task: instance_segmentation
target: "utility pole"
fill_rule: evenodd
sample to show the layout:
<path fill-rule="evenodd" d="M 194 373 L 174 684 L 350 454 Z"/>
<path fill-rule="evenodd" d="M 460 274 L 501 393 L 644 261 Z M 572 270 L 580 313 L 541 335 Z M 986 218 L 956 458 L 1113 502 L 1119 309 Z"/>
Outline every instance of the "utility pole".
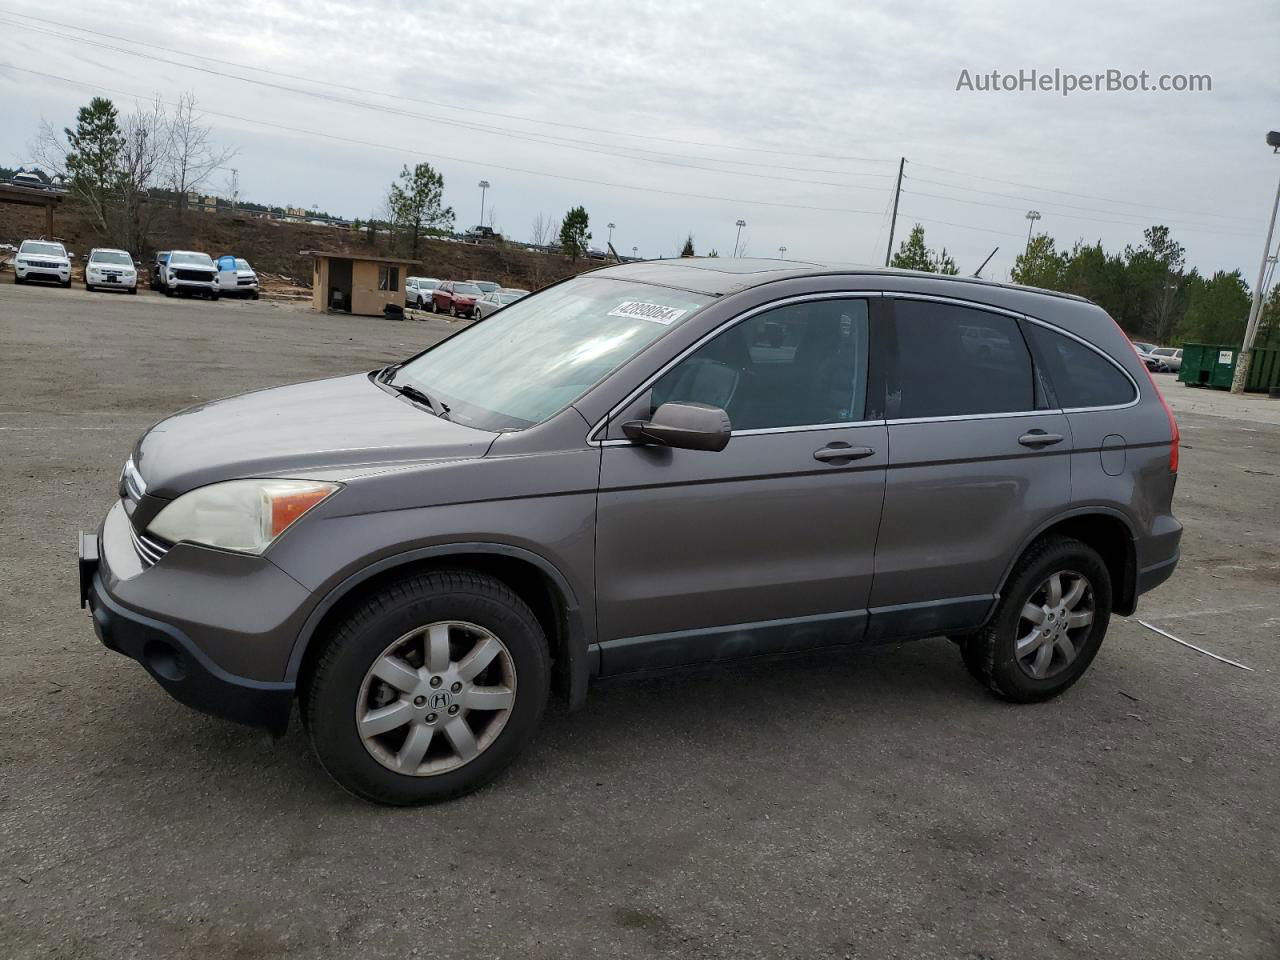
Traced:
<path fill-rule="evenodd" d="M 231 168 L 231 180 L 230 185 L 231 199 L 231 208 L 234 212 L 238 205 L 239 190 L 238 185 L 238 168 Z"/>
<path fill-rule="evenodd" d="M 1031 210 L 1026 213 L 1026 218 L 1029 222 L 1027 241 L 1024 250 L 1024 258 L 1029 251 L 1029 244 L 1031 237 L 1035 222 L 1042 218 L 1039 211 Z"/>
<path fill-rule="evenodd" d="M 896 220 L 905 164 L 905 157 L 901 157 L 895 190 L 888 241 L 885 258 L 885 266 L 889 267 L 891 259 L 893 243 L 896 225 Z"/>
<path fill-rule="evenodd" d="M 739 255 L 739 251 L 741 231 L 747 224 L 745 220 L 740 218 L 736 221 L 737 233 L 735 240 L 734 255 L 735 259 Z"/>
<path fill-rule="evenodd" d="M 1250 364 L 1251 355 L 1261 315 L 1264 299 L 1269 260 L 1277 213 L 1277 208 L 1280 208 L 1280 183 L 1278 183 L 1276 197 L 1273 203 L 1258 279 L 1253 292 L 1253 300 L 1242 346 L 1237 360 L 1230 393 L 1241 395 L 1244 391 Z M 1265 140 L 1275 153 L 1280 153 L 1280 131 L 1270 131 Z"/>
<path fill-rule="evenodd" d="M 484 221 L 485 194 L 490 185 L 490 183 L 486 180 L 481 180 L 478 185 L 482 192 L 482 198 L 481 202 L 479 226 L 484 226 Z"/>

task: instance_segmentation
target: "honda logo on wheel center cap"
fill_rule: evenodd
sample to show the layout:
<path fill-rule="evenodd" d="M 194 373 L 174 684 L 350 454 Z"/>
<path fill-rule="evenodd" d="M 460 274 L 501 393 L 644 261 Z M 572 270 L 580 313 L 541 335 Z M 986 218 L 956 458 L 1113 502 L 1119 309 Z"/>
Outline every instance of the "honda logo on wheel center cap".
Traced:
<path fill-rule="evenodd" d="M 452 704 L 453 698 L 449 692 L 442 690 L 436 690 L 428 697 L 427 706 L 434 711 L 440 711 L 445 709 Z"/>

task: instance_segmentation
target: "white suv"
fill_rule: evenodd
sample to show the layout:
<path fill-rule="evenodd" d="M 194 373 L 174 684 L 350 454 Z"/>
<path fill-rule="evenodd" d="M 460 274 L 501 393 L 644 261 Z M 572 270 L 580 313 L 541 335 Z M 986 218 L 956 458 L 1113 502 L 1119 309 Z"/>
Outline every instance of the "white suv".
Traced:
<path fill-rule="evenodd" d="M 406 306 L 422 309 L 429 309 L 433 291 L 440 283 L 439 279 L 422 277 L 407 277 L 406 282 Z"/>
<path fill-rule="evenodd" d="M 57 281 L 64 287 L 71 287 L 70 273 L 71 269 L 69 256 L 62 243 L 54 241 L 23 240 L 15 257 L 15 283 L 24 283 L 30 280 L 42 280 Z"/>
<path fill-rule="evenodd" d="M 93 248 L 90 253 L 85 268 L 84 284 L 87 291 L 98 289 L 123 289 L 134 295 L 137 291 L 137 271 L 133 259 L 127 251 L 117 249 Z"/>

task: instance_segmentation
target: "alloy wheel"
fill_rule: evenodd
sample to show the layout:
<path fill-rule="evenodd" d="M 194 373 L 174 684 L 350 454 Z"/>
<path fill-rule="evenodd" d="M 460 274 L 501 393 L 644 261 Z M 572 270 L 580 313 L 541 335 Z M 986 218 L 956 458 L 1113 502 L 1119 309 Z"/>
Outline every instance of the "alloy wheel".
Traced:
<path fill-rule="evenodd" d="M 1028 676 L 1038 680 L 1048 679 L 1064 671 L 1073 663 L 1086 640 L 1094 620 L 1095 606 L 1093 588 L 1088 578 L 1078 572 L 1063 570 L 1054 573 L 1044 580 L 1030 596 L 1020 612 L 1015 654 L 1019 666 Z"/>
<path fill-rule="evenodd" d="M 463 621 L 441 621 L 419 627 L 395 640 L 374 660 L 361 685 L 356 704 L 355 721 L 360 738 L 370 754 L 386 768 L 409 776 L 432 776 L 450 772 L 475 759 L 495 741 L 510 717 L 516 694 L 516 672 L 511 654 L 499 638 L 481 626 Z"/>

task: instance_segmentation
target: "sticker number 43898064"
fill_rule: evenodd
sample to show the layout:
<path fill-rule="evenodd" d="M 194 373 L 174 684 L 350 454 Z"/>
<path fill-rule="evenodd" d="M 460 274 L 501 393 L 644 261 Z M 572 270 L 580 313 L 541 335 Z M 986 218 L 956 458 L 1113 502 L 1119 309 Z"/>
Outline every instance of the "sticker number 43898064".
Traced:
<path fill-rule="evenodd" d="M 643 319 L 665 325 L 671 324 L 687 313 L 687 309 L 671 307 L 659 304 L 644 302 L 628 301 L 620 304 L 608 313 L 609 316 Z"/>

